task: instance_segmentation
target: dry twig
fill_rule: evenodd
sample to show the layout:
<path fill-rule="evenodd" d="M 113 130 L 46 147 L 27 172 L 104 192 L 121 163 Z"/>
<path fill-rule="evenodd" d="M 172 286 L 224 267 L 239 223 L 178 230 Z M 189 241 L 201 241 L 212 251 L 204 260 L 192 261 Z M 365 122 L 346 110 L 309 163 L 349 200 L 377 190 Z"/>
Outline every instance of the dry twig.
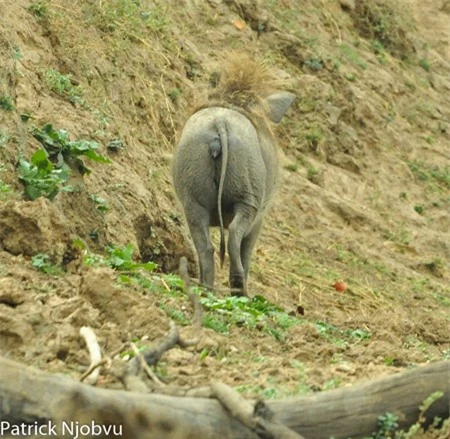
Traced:
<path fill-rule="evenodd" d="M 94 332 L 91 328 L 84 326 L 80 329 L 80 335 L 84 338 L 89 352 L 91 363 L 88 369 L 82 376 L 79 381 L 87 380 L 85 381 L 89 384 L 95 384 L 97 381 L 100 373 L 99 368 L 101 365 L 105 364 L 107 360 L 102 361 L 101 350 Z"/>

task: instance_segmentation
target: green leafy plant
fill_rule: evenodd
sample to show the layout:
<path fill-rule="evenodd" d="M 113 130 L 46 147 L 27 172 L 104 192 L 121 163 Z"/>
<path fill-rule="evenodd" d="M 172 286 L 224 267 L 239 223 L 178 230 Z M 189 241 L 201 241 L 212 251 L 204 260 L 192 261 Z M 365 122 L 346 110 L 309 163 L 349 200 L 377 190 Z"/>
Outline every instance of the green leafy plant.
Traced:
<path fill-rule="evenodd" d="M 372 435 L 373 439 L 382 439 L 393 438 L 398 427 L 398 416 L 388 412 L 384 415 L 379 416 L 377 423 L 377 431 Z"/>
<path fill-rule="evenodd" d="M 109 266 L 114 269 L 121 271 L 135 271 L 141 269 L 146 270 L 150 272 L 156 270 L 157 264 L 153 262 L 140 263 L 133 261 L 134 247 L 132 244 L 128 244 L 125 246 L 119 246 L 111 245 L 106 248 L 108 254 L 108 258 L 106 260 Z"/>
<path fill-rule="evenodd" d="M 329 340 L 333 343 L 340 346 L 345 346 L 350 342 L 354 342 L 352 343 L 368 340 L 371 338 L 371 333 L 365 330 L 357 328 L 355 329 L 351 328 L 343 329 L 337 327 L 329 323 L 322 321 L 317 321 L 315 325 L 320 334 L 325 338 Z"/>
<path fill-rule="evenodd" d="M 14 105 L 10 96 L 6 95 L 0 95 L 0 108 L 4 110 L 5 111 L 10 112 L 14 110 Z"/>
<path fill-rule="evenodd" d="M 431 65 L 429 61 L 427 59 L 423 58 L 422 57 L 419 61 L 419 66 L 423 68 L 424 70 L 429 71 L 431 69 Z"/>
<path fill-rule="evenodd" d="M 48 274 L 53 275 L 57 275 L 62 274 L 63 270 L 59 267 L 54 264 L 50 256 L 44 253 L 39 253 L 32 257 L 31 262 L 33 267 L 42 272 Z"/>
<path fill-rule="evenodd" d="M 311 148 L 316 149 L 319 144 L 323 137 L 323 136 L 322 132 L 318 129 L 316 128 L 312 128 L 306 133 L 304 137 L 308 142 Z"/>
<path fill-rule="evenodd" d="M 32 131 L 33 136 L 40 142 L 47 152 L 51 160 L 60 166 L 64 163 L 74 162 L 78 170 L 83 174 L 88 174 L 91 172 L 80 157 L 80 155 L 96 162 L 105 163 L 111 163 L 110 159 L 97 152 L 99 146 L 97 142 L 85 140 L 70 141 L 69 136 L 67 131 L 63 129 L 58 130 L 53 128 L 52 124 L 47 124 L 40 128 L 34 128 Z"/>
<path fill-rule="evenodd" d="M 450 426 L 450 420 L 443 421 L 438 416 L 428 425 L 425 413 L 431 406 L 445 394 L 441 390 L 433 393 L 423 401 L 419 408 L 419 415 L 417 421 L 409 427 L 408 431 L 398 430 L 399 425 L 398 424 L 399 418 L 395 415 L 389 412 L 379 416 L 377 423 L 377 431 L 372 434 L 371 439 L 411 439 L 417 437 L 423 437 L 425 431 L 427 431 L 427 437 L 434 438 L 439 438 L 443 437 L 440 433 L 447 431 Z"/>
<path fill-rule="evenodd" d="M 204 325 L 218 332 L 228 333 L 232 326 L 240 326 L 248 328 L 258 328 L 282 341 L 284 337 L 283 331 L 296 324 L 300 324 L 300 320 L 286 314 L 284 310 L 269 302 L 263 297 L 258 295 L 253 298 L 233 296 L 222 298 L 217 298 L 213 293 L 209 292 L 199 300 L 207 312 L 204 321 Z"/>
<path fill-rule="evenodd" d="M 421 204 L 418 204 L 414 206 L 414 209 L 417 213 L 422 214 L 423 214 L 425 210 L 425 206 Z"/>
<path fill-rule="evenodd" d="M 324 65 L 323 64 L 323 60 L 319 58 L 308 58 L 304 63 L 305 66 L 314 71 L 318 71 L 322 69 L 323 69 Z"/>
<path fill-rule="evenodd" d="M 65 167 L 57 169 L 49 159 L 45 149 L 40 149 L 35 152 L 31 158 L 31 163 L 20 157 L 18 167 L 19 179 L 25 187 L 25 194 L 29 199 L 34 200 L 43 195 L 52 201 L 59 191 L 64 191 L 69 192 L 73 190 L 72 186 L 66 184 L 69 178 L 69 169 Z"/>
<path fill-rule="evenodd" d="M 319 170 L 313 166 L 308 166 L 307 171 L 307 179 L 310 180 L 314 179 L 314 177 L 318 175 L 320 172 L 320 170 Z"/>
<path fill-rule="evenodd" d="M 110 209 L 109 205 L 107 200 L 94 194 L 89 194 L 89 198 L 96 206 L 97 210 L 103 213 L 109 211 Z"/>
<path fill-rule="evenodd" d="M 28 6 L 28 10 L 35 16 L 40 19 L 45 18 L 48 14 L 48 7 L 44 1 L 38 0 L 33 2 Z"/>
<path fill-rule="evenodd" d="M 142 263 L 134 261 L 134 247 L 131 243 L 124 246 L 110 245 L 106 247 L 107 256 L 100 255 L 91 253 L 86 250 L 86 246 L 84 242 L 78 239 L 75 244 L 79 248 L 84 250 L 84 263 L 89 266 L 107 266 L 117 271 L 136 272 L 140 270 L 144 270 L 148 272 L 152 272 L 156 269 L 157 264 L 153 262 Z M 125 283 L 130 283 L 127 278 L 123 278 Z"/>
<path fill-rule="evenodd" d="M 1 180 L 0 181 L 0 200 L 4 200 L 3 201 L 8 198 L 9 193 L 10 195 L 11 190 L 11 186 Z"/>

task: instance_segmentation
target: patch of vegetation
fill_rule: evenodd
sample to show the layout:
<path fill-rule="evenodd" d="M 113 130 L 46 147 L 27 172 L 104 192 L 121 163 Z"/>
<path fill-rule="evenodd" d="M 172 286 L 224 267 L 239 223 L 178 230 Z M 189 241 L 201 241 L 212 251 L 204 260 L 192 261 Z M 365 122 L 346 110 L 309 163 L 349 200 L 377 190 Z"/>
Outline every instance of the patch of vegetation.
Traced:
<path fill-rule="evenodd" d="M 60 191 L 69 192 L 73 190 L 72 186 L 66 184 L 69 178 L 68 167 L 60 168 L 56 168 L 54 164 L 49 160 L 47 153 L 44 149 L 40 149 L 33 154 L 30 163 L 23 158 L 19 158 L 18 171 L 20 180 L 24 186 L 25 194 L 30 200 L 34 200 L 43 195 L 52 201 Z"/>
<path fill-rule="evenodd" d="M 322 70 L 324 66 L 323 61 L 321 58 L 308 58 L 304 63 L 305 66 L 314 71 L 318 71 Z"/>
<path fill-rule="evenodd" d="M 65 98 L 69 99 L 70 102 L 74 103 L 83 104 L 84 102 L 83 98 L 84 92 L 82 86 L 78 85 L 74 85 L 73 80 L 71 74 L 63 74 L 58 71 L 54 69 L 49 69 L 45 74 L 44 80 L 47 86 L 53 91 L 57 94 Z"/>
<path fill-rule="evenodd" d="M 0 95 L 0 108 L 5 111 L 9 112 L 13 111 L 15 107 L 14 106 L 13 102 L 10 96 L 3 94 L 4 95 Z"/>
<path fill-rule="evenodd" d="M 112 139 L 114 140 L 110 140 L 107 144 L 107 148 L 108 150 L 113 152 L 117 152 L 125 148 L 125 143 L 123 140 L 119 139 Z"/>
<path fill-rule="evenodd" d="M 371 333 L 363 329 L 356 328 L 356 329 L 349 328 L 347 329 L 342 329 L 335 326 L 329 323 L 322 321 L 317 321 L 315 325 L 320 334 L 326 339 L 335 344 L 339 346 L 346 346 L 350 342 L 356 343 L 362 341 L 368 341 L 371 337 Z"/>
<path fill-rule="evenodd" d="M 440 190 L 445 189 L 450 189 L 450 166 L 444 166 L 442 167 L 429 165 L 423 161 L 419 160 L 413 160 L 407 162 L 410 169 L 416 177 L 418 179 L 422 181 L 426 182 L 430 184 L 432 188 Z"/>
<path fill-rule="evenodd" d="M 321 130 L 317 128 L 311 128 L 305 135 L 305 139 L 307 140 L 310 147 L 311 148 L 315 150 L 318 146 L 323 137 L 323 134 Z"/>
<path fill-rule="evenodd" d="M 377 431 L 372 435 L 373 439 L 380 439 L 391 438 L 397 429 L 398 427 L 398 417 L 388 412 L 384 415 L 379 416 L 377 423 Z"/>
<path fill-rule="evenodd" d="M 59 275 L 63 273 L 63 271 L 61 268 L 54 264 L 51 258 L 48 254 L 40 253 L 33 256 L 31 260 L 32 266 L 38 270 L 44 273 L 51 275 Z"/>
<path fill-rule="evenodd" d="M 0 148 L 4 147 L 8 142 L 9 140 L 9 135 L 7 133 L 0 129 Z"/>
<path fill-rule="evenodd" d="M 311 181 L 312 180 L 318 175 L 320 174 L 320 170 L 316 168 L 313 166 L 308 166 L 307 171 L 307 179 Z"/>
<path fill-rule="evenodd" d="M 387 240 L 395 242 L 400 244 L 407 245 L 411 243 L 412 237 L 411 233 L 407 230 L 405 229 L 405 225 L 401 222 L 398 227 L 394 230 L 389 230 L 384 233 L 384 236 Z"/>
<path fill-rule="evenodd" d="M 89 194 L 89 198 L 95 205 L 97 210 L 100 212 L 104 213 L 110 210 L 110 208 L 107 200 L 94 194 Z"/>
<path fill-rule="evenodd" d="M 16 61 L 21 60 L 23 56 L 21 51 L 20 48 L 21 47 L 15 46 L 12 49 L 13 59 Z"/>
<path fill-rule="evenodd" d="M 157 264 L 153 262 L 142 263 L 134 261 L 134 247 L 131 243 L 124 246 L 110 245 L 106 247 L 107 256 L 95 254 L 85 251 L 83 259 L 85 264 L 89 266 L 106 266 L 118 271 L 137 272 L 140 270 L 144 270 L 148 272 L 152 272 L 156 269 Z M 75 245 L 83 250 L 86 250 L 87 246 L 82 240 L 76 240 Z"/>
<path fill-rule="evenodd" d="M 409 54 L 413 53 L 413 45 L 408 35 L 409 31 L 412 27 L 413 20 L 411 15 L 406 8 L 395 0 L 360 0 L 355 3 L 355 8 L 352 14 L 356 29 L 362 37 L 377 41 L 393 55 L 402 59 L 407 59 Z"/>
<path fill-rule="evenodd" d="M 285 336 L 284 331 L 290 327 L 300 323 L 299 320 L 288 315 L 285 311 L 269 302 L 263 297 L 258 295 L 251 299 L 247 297 L 233 296 L 222 298 L 217 298 L 213 293 L 209 292 L 199 300 L 208 313 L 205 319 L 204 325 L 218 332 L 228 333 L 232 326 L 239 326 L 252 329 L 256 328 L 271 335 L 280 341 L 283 341 Z"/>
<path fill-rule="evenodd" d="M 342 383 L 342 378 L 338 378 L 340 377 L 336 378 L 333 378 L 328 380 L 323 384 L 322 389 L 324 391 L 335 389 L 339 387 Z"/>
<path fill-rule="evenodd" d="M 297 172 L 298 168 L 298 163 L 294 162 L 286 165 L 285 164 L 285 169 L 291 172 Z"/>
<path fill-rule="evenodd" d="M 228 333 L 233 326 L 237 326 L 260 330 L 283 342 L 285 338 L 285 331 L 292 326 L 300 323 L 300 320 L 290 316 L 280 308 L 270 303 L 261 296 L 257 296 L 252 299 L 245 297 L 230 296 L 223 298 L 217 298 L 213 293 L 194 287 L 194 292 L 200 295 L 200 301 L 205 311 L 203 325 L 220 333 Z M 152 262 L 140 263 L 133 260 L 134 247 L 130 244 L 124 247 L 111 245 L 106 248 L 107 255 L 103 256 L 89 252 L 85 243 L 80 239 L 74 244 L 85 252 L 83 258 L 85 264 L 89 266 L 107 266 L 119 272 L 117 279 L 121 285 L 137 285 L 161 296 L 160 307 L 172 318 L 178 323 L 184 325 L 190 321 L 173 300 L 185 299 L 183 293 L 183 282 L 177 275 L 153 273 L 158 266 Z"/>
<path fill-rule="evenodd" d="M 82 156 L 94 161 L 102 163 L 111 163 L 110 159 L 97 152 L 99 148 L 99 144 L 93 141 L 85 140 L 70 141 L 67 130 L 61 129 L 57 130 L 53 128 L 52 124 L 47 124 L 40 128 L 34 128 L 32 132 L 33 136 L 42 144 L 52 161 L 58 164 L 59 167 L 63 167 L 64 164 L 73 162 L 82 175 L 87 174 L 91 172 L 80 157 Z"/>
<path fill-rule="evenodd" d="M 0 181 L 0 201 L 1 199 L 3 201 L 7 199 L 10 192 L 11 192 L 11 186 L 1 180 Z"/>
<path fill-rule="evenodd" d="M 22 120 L 24 122 L 28 122 L 29 120 L 34 118 L 31 112 L 26 111 L 20 114 L 21 121 Z"/>
<path fill-rule="evenodd" d="M 378 59 L 381 65 L 382 64 L 387 64 L 388 60 L 387 58 L 385 49 L 381 42 L 377 40 L 373 40 L 371 45 L 374 52 Z"/>
<path fill-rule="evenodd" d="M 402 430 L 398 430 L 399 424 L 398 425 L 399 418 L 395 415 L 389 412 L 386 413 L 378 418 L 377 425 L 377 431 L 372 434 L 369 439 L 385 439 L 389 438 L 396 439 L 411 439 L 424 437 L 425 431 L 426 431 L 426 438 L 434 438 L 438 439 L 444 436 L 440 435 L 450 427 L 450 418 L 443 422 L 440 418 L 436 417 L 432 422 L 431 425 L 428 425 L 425 414 L 430 407 L 438 400 L 443 397 L 444 392 L 438 390 L 426 398 L 419 408 L 419 415 L 416 423 L 415 423 L 406 431 Z"/>
<path fill-rule="evenodd" d="M 79 156 L 83 156 L 95 161 L 105 163 L 110 163 L 110 160 L 97 152 L 99 145 L 95 142 L 85 140 L 73 141 L 69 140 L 67 131 L 63 130 L 54 130 L 51 124 L 47 124 L 41 129 L 35 128 L 32 132 L 34 137 L 45 147 L 36 151 L 28 162 L 23 157 L 19 159 L 18 170 L 20 181 L 25 185 L 25 193 L 28 198 L 33 200 L 43 195 L 51 200 L 61 191 L 69 192 L 73 190 L 72 186 L 66 184 L 69 179 L 71 170 L 69 164 L 73 163 L 82 174 L 89 173 L 90 171 Z"/>
<path fill-rule="evenodd" d="M 345 73 L 344 75 L 345 79 L 346 79 L 351 82 L 357 81 L 356 80 L 357 78 L 355 74 L 351 73 Z"/>
<path fill-rule="evenodd" d="M 424 70 L 429 71 L 431 69 L 431 65 L 429 61 L 427 59 L 423 58 L 422 57 L 419 61 L 419 66 L 423 68 Z"/>
<path fill-rule="evenodd" d="M 39 19 L 42 19 L 48 16 L 48 7 L 46 2 L 44 1 L 39 0 L 32 2 L 28 7 L 28 11 L 32 13 L 33 15 Z"/>
<path fill-rule="evenodd" d="M 423 214 L 426 208 L 425 207 L 423 204 L 418 204 L 414 206 L 414 210 L 419 214 Z"/>
<path fill-rule="evenodd" d="M 170 17 L 167 11 L 167 5 L 163 2 L 152 2 L 152 7 L 148 8 L 143 2 L 134 0 L 112 0 L 100 5 L 95 3 L 91 4 L 89 21 L 97 27 L 100 31 L 110 34 L 116 34 L 132 41 L 138 41 L 150 31 L 161 32 L 170 24 Z"/>
<path fill-rule="evenodd" d="M 176 87 L 173 87 L 168 93 L 168 95 L 172 102 L 177 102 L 182 93 L 182 90 Z"/>

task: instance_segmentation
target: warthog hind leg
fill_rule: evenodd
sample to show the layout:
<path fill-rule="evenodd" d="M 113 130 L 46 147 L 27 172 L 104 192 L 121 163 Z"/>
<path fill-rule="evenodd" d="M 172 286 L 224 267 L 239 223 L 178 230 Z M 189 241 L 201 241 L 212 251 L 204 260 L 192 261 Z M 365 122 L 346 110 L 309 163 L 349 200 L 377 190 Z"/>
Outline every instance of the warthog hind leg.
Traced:
<path fill-rule="evenodd" d="M 197 253 L 200 272 L 200 282 L 204 285 L 213 288 L 215 275 L 214 268 L 214 248 L 211 242 L 209 233 L 210 219 L 210 212 L 206 209 L 196 203 L 192 202 L 186 209 L 186 215 L 190 231 Z"/>

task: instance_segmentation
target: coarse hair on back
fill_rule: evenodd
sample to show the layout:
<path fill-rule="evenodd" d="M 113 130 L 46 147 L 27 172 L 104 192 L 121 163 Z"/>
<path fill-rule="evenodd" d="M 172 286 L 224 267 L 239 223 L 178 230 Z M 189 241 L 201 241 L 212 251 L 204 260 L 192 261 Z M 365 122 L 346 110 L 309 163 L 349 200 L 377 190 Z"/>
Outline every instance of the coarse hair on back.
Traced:
<path fill-rule="evenodd" d="M 275 91 L 275 83 L 274 76 L 271 72 L 268 67 L 252 59 L 248 54 L 240 52 L 232 52 L 222 64 L 218 77 L 217 83 L 215 88 L 209 92 L 208 97 L 209 101 L 221 102 L 252 112 L 256 109 L 262 109 L 263 101 L 266 97 Z"/>
<path fill-rule="evenodd" d="M 254 60 L 249 54 L 242 52 L 232 52 L 220 64 L 218 69 L 212 73 L 210 83 L 212 87 L 200 101 L 197 99 L 190 111 L 191 115 L 203 109 L 210 107 L 222 107 L 235 110 L 246 116 L 255 126 L 270 132 L 267 115 L 268 111 L 265 98 L 277 90 L 275 76 L 267 66 Z"/>

